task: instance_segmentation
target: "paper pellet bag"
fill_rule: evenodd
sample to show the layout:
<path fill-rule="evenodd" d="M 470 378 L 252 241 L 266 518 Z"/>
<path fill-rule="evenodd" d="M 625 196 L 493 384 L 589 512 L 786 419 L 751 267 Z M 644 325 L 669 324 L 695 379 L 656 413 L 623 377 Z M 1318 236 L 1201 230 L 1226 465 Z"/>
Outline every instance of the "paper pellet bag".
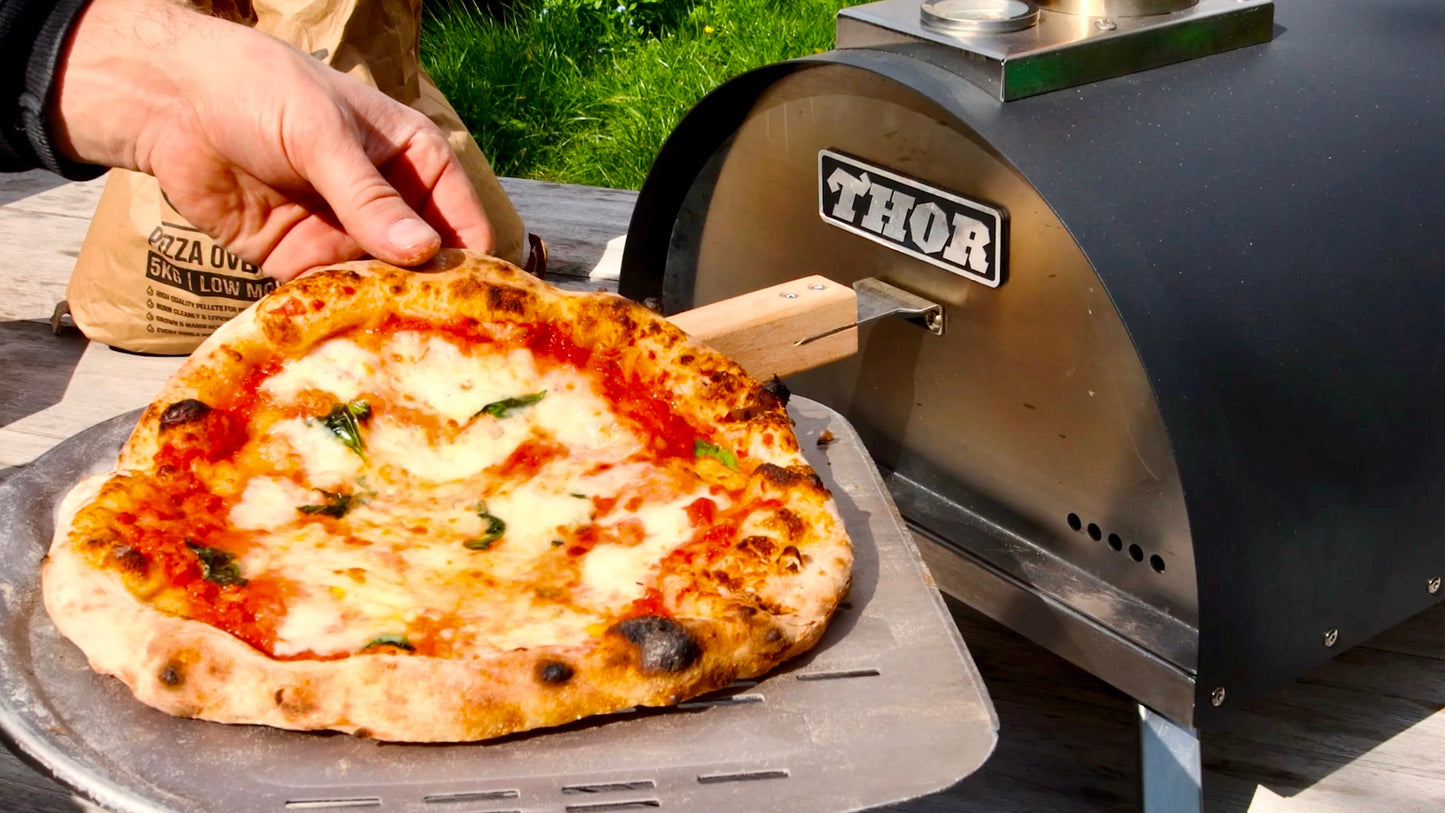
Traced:
<path fill-rule="evenodd" d="M 185 221 L 168 203 L 154 178 L 140 173 L 111 170 L 67 289 L 68 310 L 88 338 L 128 351 L 161 354 L 188 354 L 212 331 L 276 286 L 258 267 L 242 261 Z M 421 1 L 415 0 L 217 0 L 194 4 L 203 11 L 249 25 L 293 43 L 317 59 L 371 85 L 428 116 L 447 137 L 478 194 L 494 230 L 497 256 L 520 265 L 524 261 L 525 231 L 521 221 L 480 150 L 455 111 L 420 66 L 418 55 Z"/>

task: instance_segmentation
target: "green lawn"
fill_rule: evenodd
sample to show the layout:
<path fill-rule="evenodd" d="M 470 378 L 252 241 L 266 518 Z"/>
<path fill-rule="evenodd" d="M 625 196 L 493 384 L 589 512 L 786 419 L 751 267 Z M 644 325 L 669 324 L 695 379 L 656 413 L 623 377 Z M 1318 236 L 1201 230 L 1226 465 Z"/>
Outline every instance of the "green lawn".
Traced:
<path fill-rule="evenodd" d="M 499 175 L 631 189 L 639 187 L 656 152 L 682 115 L 704 94 L 729 78 L 757 66 L 832 48 L 836 10 L 862 0 L 513 0 L 503 13 L 483 11 L 467 0 L 436 0 L 428 7 L 422 35 L 422 62 L 467 123 Z"/>

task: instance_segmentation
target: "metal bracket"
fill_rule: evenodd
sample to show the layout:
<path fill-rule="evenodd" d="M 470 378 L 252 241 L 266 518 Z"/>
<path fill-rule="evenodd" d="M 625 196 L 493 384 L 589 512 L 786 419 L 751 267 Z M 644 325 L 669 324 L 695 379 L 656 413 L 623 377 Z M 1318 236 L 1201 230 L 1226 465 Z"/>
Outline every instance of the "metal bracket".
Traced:
<path fill-rule="evenodd" d="M 855 328 L 889 316 L 897 316 L 926 329 L 935 335 L 944 334 L 945 319 L 942 306 L 877 279 L 870 277 L 855 281 L 852 286 L 857 297 L 857 321 L 852 324 L 839 327 L 796 341 L 793 346 L 802 346 L 846 330 Z"/>

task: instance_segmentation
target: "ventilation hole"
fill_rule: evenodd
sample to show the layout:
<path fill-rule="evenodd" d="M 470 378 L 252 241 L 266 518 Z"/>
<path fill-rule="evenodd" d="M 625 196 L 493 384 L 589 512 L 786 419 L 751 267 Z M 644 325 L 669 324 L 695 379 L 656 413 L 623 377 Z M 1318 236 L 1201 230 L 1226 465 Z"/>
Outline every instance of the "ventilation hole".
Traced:
<path fill-rule="evenodd" d="M 763 695 L 740 695 L 691 701 L 678 704 L 677 708 L 685 710 L 722 706 L 745 705 L 763 702 Z"/>
<path fill-rule="evenodd" d="M 790 774 L 787 770 L 767 770 L 765 771 L 758 771 L 724 774 L 701 775 L 697 776 L 697 782 L 701 784 L 712 784 L 734 782 L 754 781 L 789 778 Z"/>
<path fill-rule="evenodd" d="M 324 799 L 300 800 L 288 800 L 283 807 L 289 810 L 314 810 L 347 809 L 377 807 L 381 806 L 381 799 L 377 797 L 362 797 L 358 798 Z"/>
<path fill-rule="evenodd" d="M 463 802 L 488 801 L 519 798 L 520 794 L 517 790 L 502 790 L 498 791 L 469 791 L 440 794 L 431 794 L 424 797 L 424 801 L 429 804 Z"/>
<path fill-rule="evenodd" d="M 1142 549 L 1138 544 L 1131 544 L 1128 549 L 1130 558 L 1137 562 L 1141 562 L 1145 556 Z"/>
<path fill-rule="evenodd" d="M 586 794 L 653 789 L 656 784 L 651 780 L 632 781 L 566 786 L 562 788 L 562 794 Z"/>
<path fill-rule="evenodd" d="M 818 681 L 877 676 L 881 673 L 876 669 L 868 668 L 864 669 L 845 670 L 826 672 L 816 672 L 796 675 L 796 679 L 802 681 Z"/>
<path fill-rule="evenodd" d="M 660 802 L 654 798 L 645 800 L 639 800 L 568 805 L 563 809 L 568 813 L 611 813 L 615 811 L 629 811 L 661 808 Z"/>
<path fill-rule="evenodd" d="M 1088 534 L 1093 540 L 1098 541 L 1102 538 L 1102 532 L 1098 524 L 1090 523 L 1087 527 Z"/>
<path fill-rule="evenodd" d="M 725 691 L 739 689 L 750 688 L 754 687 L 758 684 L 758 680 L 747 679 L 742 680 L 738 680 L 731 684 L 730 684 L 719 691 Z"/>
<path fill-rule="evenodd" d="M 1115 551 L 1121 551 L 1123 548 L 1122 540 L 1118 534 L 1112 533 L 1108 535 L 1108 545 Z"/>
<path fill-rule="evenodd" d="M 1082 522 L 1078 515 L 1074 513 L 1069 513 L 1066 518 L 1068 526 L 1074 531 L 1079 531 L 1082 527 Z"/>
<path fill-rule="evenodd" d="M 1150 556 L 1149 561 L 1151 568 L 1158 573 L 1163 573 L 1165 570 L 1165 563 L 1163 558 L 1156 554 Z"/>

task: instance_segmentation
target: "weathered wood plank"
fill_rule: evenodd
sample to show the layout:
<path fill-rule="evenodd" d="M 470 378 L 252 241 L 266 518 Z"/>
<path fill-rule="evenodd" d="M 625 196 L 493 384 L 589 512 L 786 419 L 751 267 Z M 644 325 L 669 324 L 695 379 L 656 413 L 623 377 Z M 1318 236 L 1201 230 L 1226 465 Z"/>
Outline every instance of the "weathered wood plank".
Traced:
<path fill-rule="evenodd" d="M 502 183 L 524 220 L 527 230 L 542 237 L 547 243 L 551 256 L 550 273 L 588 277 L 595 280 L 617 280 L 627 225 L 636 197 L 636 192 L 503 178 Z"/>

